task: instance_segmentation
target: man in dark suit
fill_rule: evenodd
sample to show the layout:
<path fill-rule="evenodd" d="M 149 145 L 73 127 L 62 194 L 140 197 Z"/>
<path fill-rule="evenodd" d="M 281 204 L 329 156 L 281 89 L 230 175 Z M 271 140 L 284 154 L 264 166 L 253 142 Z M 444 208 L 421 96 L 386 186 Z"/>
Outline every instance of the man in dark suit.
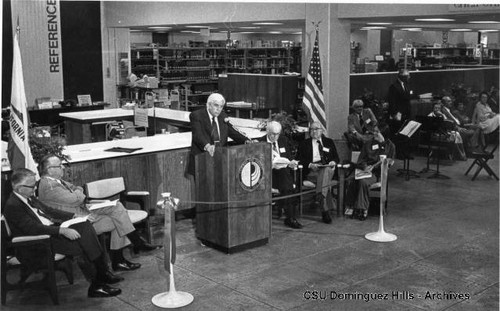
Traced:
<path fill-rule="evenodd" d="M 322 213 L 322 218 L 323 222 L 328 223 L 332 222 L 326 202 L 326 198 L 331 189 L 331 183 L 335 170 L 335 166 L 339 159 L 333 140 L 323 135 L 323 129 L 318 121 L 310 124 L 310 138 L 306 139 L 299 145 L 298 150 L 297 158 L 303 167 L 303 181 L 307 180 L 316 184 L 317 201 L 321 207 Z"/>
<path fill-rule="evenodd" d="M 393 120 L 404 121 L 410 118 L 410 114 L 411 110 L 410 101 L 412 93 L 409 84 L 410 74 L 407 69 L 401 69 L 398 74 L 398 78 L 389 88 L 387 96 L 387 100 L 389 104 L 389 112 L 390 116 Z"/>
<path fill-rule="evenodd" d="M 410 74 L 407 69 L 400 69 L 398 73 L 398 78 L 389 88 L 387 96 L 387 100 L 389 104 L 389 121 L 388 121 L 391 137 L 386 137 L 391 139 L 397 147 L 398 157 L 403 159 L 408 158 L 412 158 L 410 154 L 410 142 L 407 137 L 398 134 L 405 121 L 410 119 L 411 109 L 411 104 L 410 104 L 412 93 L 409 84 Z"/>
<path fill-rule="evenodd" d="M 347 133 L 349 141 L 352 145 L 353 150 L 358 151 L 362 149 L 364 143 L 371 140 L 376 133 L 380 133 L 378 126 L 378 121 L 370 108 L 364 108 L 364 104 L 361 99 L 357 99 L 353 101 L 352 108 L 353 112 L 348 117 L 348 129 Z"/>
<path fill-rule="evenodd" d="M 189 165 L 188 166 L 188 173 L 195 176 L 195 156 L 206 151 L 213 157 L 215 151 L 215 147 L 223 147 L 227 145 L 229 137 L 233 139 L 236 143 L 241 144 L 250 140 L 230 124 L 227 116 L 222 110 L 225 104 L 225 99 L 221 94 L 213 93 L 207 98 L 207 108 L 194 111 L 190 115 L 190 121 L 192 133 L 192 140 Z"/>
<path fill-rule="evenodd" d="M 11 229 L 13 237 L 32 235 L 50 235 L 51 242 L 54 252 L 77 257 L 77 262 L 84 275 L 91 283 L 88 292 L 88 297 L 109 297 L 119 295 L 122 290 L 106 285 L 120 282 L 123 278 L 115 276 L 109 272 L 103 254 L 102 249 L 95 232 L 90 222 L 85 221 L 66 227 L 59 226 L 63 222 L 73 218 L 74 214 L 54 209 L 43 204 L 33 197 L 36 185 L 36 174 L 24 167 L 13 172 L 11 179 L 13 191 L 6 203 L 3 212 Z M 37 261 L 39 255 L 35 247 L 17 253 L 19 261 L 31 264 Z"/>
<path fill-rule="evenodd" d="M 292 148 L 286 136 L 281 135 L 282 126 L 279 122 L 271 121 L 266 128 L 267 134 L 257 140 L 272 144 L 272 159 L 273 163 L 272 168 L 272 187 L 279 190 L 280 195 L 289 195 L 293 193 L 293 176 L 292 169 L 296 169 L 298 166 L 298 162 L 294 160 L 289 161 L 292 157 Z M 292 198 L 288 198 L 277 202 L 278 207 L 285 209 L 285 218 L 284 223 L 285 225 L 294 229 L 299 229 L 303 227 L 296 219 L 296 211 L 295 200 Z"/>

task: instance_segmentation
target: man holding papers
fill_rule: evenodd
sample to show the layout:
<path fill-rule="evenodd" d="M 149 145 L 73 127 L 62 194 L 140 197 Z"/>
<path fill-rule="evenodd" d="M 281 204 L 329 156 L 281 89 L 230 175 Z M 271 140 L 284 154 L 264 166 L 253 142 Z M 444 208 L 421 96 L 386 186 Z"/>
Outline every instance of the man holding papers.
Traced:
<path fill-rule="evenodd" d="M 258 140 L 272 144 L 272 187 L 279 190 L 280 194 L 285 196 L 293 193 L 293 180 L 292 169 L 296 169 L 298 165 L 298 162 L 294 160 L 290 160 L 292 153 L 291 146 L 287 138 L 281 134 L 282 127 L 280 123 L 276 121 L 272 121 L 268 123 L 266 128 L 267 134 Z M 288 198 L 277 202 L 278 208 L 283 208 L 285 212 L 285 225 L 294 229 L 299 229 L 303 227 L 296 219 L 296 208 L 294 199 Z"/>
<path fill-rule="evenodd" d="M 100 208 L 94 209 L 85 205 L 86 196 L 83 192 L 83 188 L 62 180 L 64 173 L 64 167 L 60 158 L 54 155 L 48 155 L 40 160 L 39 167 L 41 177 L 38 187 L 38 196 L 40 201 L 47 205 L 57 209 L 73 213 L 80 216 L 89 215 L 89 218 L 98 234 L 111 231 L 110 247 L 111 251 L 112 268 L 116 271 L 125 271 L 138 269 L 142 265 L 130 262 L 123 257 L 122 249 L 132 242 L 135 254 L 141 251 L 149 251 L 159 248 L 147 243 L 140 236 L 133 225 L 124 206 L 118 201 L 106 204 Z"/>
<path fill-rule="evenodd" d="M 310 126 L 310 138 L 306 139 L 299 145 L 297 157 L 303 166 L 303 180 L 312 182 L 316 184 L 317 201 L 321 208 L 322 212 L 322 221 L 330 224 L 332 220 L 329 214 L 329 209 L 326 203 L 326 198 L 331 189 L 330 183 L 333 177 L 335 170 L 335 166 L 338 161 L 338 155 L 333 140 L 324 136 L 320 122 L 313 122 Z"/>
<path fill-rule="evenodd" d="M 14 171 L 11 177 L 13 191 L 2 210 L 12 232 L 13 237 L 33 235 L 49 235 L 54 252 L 71 256 L 75 256 L 79 267 L 86 278 L 91 284 L 88 290 L 88 297 L 111 297 L 121 294 L 121 289 L 108 286 L 124 279 L 109 273 L 102 251 L 101 246 L 92 225 L 87 221 L 74 224 L 68 228 L 60 226 L 61 222 L 72 218 L 75 214 L 54 209 L 42 204 L 33 196 L 36 186 L 36 178 L 35 173 L 25 168 L 21 168 Z M 15 256 L 25 265 L 39 265 L 40 255 L 35 247 L 19 249 Z"/>

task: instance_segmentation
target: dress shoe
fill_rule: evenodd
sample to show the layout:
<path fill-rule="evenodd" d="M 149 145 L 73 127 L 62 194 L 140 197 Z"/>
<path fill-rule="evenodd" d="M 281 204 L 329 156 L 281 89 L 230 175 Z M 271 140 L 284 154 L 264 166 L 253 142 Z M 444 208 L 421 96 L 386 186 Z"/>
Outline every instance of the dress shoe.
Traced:
<path fill-rule="evenodd" d="M 107 271 L 103 279 L 103 282 L 107 284 L 114 284 L 124 280 L 124 278 L 120 276 L 116 275 L 109 271 Z"/>
<path fill-rule="evenodd" d="M 333 223 L 332 222 L 332 220 L 328 211 L 323 211 L 322 214 L 322 221 L 327 224 Z"/>
<path fill-rule="evenodd" d="M 148 243 L 143 239 L 141 238 L 142 243 L 138 245 L 134 245 L 133 248 L 134 255 L 135 254 L 137 254 L 142 251 L 142 252 L 146 252 L 151 251 L 158 249 L 162 247 L 162 245 L 153 245 Z"/>
<path fill-rule="evenodd" d="M 116 296 L 120 294 L 121 293 L 121 289 L 111 287 L 105 284 L 101 284 L 97 285 L 91 285 L 88 290 L 88 297 L 91 298 L 102 298 Z"/>
<path fill-rule="evenodd" d="M 123 260 L 123 261 L 115 263 L 112 263 L 112 267 L 114 271 L 130 271 L 135 270 L 141 267 L 141 264 L 139 263 L 133 263 L 126 260 Z"/>
<path fill-rule="evenodd" d="M 301 229 L 303 226 L 294 218 L 286 218 L 284 222 L 285 226 L 292 227 L 290 228 L 297 229 Z"/>

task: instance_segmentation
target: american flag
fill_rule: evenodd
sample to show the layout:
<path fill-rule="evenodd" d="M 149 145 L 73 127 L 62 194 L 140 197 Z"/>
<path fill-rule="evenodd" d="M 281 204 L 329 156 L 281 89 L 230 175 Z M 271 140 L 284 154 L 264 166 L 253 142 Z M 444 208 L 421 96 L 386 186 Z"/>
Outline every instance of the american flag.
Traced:
<path fill-rule="evenodd" d="M 323 95 L 322 84 L 321 67 L 319 51 L 319 41 L 318 43 L 319 30 L 316 28 L 316 37 L 314 45 L 313 52 L 307 77 L 305 84 L 305 91 L 303 99 L 303 105 L 310 118 L 313 122 L 319 122 L 325 131 L 326 129 L 326 120 L 325 105 Z"/>

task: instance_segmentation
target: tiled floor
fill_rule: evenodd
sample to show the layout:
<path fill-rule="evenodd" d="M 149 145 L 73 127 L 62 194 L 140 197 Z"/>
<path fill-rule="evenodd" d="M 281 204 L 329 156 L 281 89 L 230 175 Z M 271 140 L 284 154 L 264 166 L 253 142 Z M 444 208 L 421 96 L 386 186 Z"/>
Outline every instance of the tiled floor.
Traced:
<path fill-rule="evenodd" d="M 364 238 L 365 233 L 378 230 L 378 217 L 371 217 L 363 222 L 342 217 L 335 218 L 330 225 L 323 224 L 318 216 L 306 216 L 300 221 L 306 226 L 301 230 L 293 230 L 283 226 L 282 221 L 274 219 L 271 239 L 268 245 L 235 254 L 228 255 L 203 246 L 196 240 L 191 219 L 178 220 L 178 255 L 175 271 L 176 289 L 194 294 L 194 303 L 182 309 L 189 310 L 443 310 L 499 310 L 499 183 L 484 172 L 474 181 L 463 175 L 471 160 L 467 162 L 442 163 L 441 172 L 452 178 L 448 180 L 428 179 L 429 173 L 408 181 L 396 176 L 396 170 L 403 165 L 398 160 L 390 172 L 389 214 L 385 218 L 385 230 L 398 236 L 396 242 L 386 243 L 370 242 Z M 166 291 L 168 287 L 166 274 L 163 270 L 162 251 L 132 259 L 144 266 L 135 272 L 122 273 L 126 280 L 119 284 L 124 292 L 118 297 L 106 299 L 86 299 L 87 283 L 75 267 L 75 285 L 68 285 L 62 277 L 59 281 L 60 306 L 55 307 L 46 293 L 42 291 L 9 292 L 6 310 L 160 310 L 150 302 L 153 295 Z M 418 157 L 410 163 L 412 168 L 420 170 L 425 166 L 425 158 Z M 491 164 L 498 173 L 498 153 Z"/>

